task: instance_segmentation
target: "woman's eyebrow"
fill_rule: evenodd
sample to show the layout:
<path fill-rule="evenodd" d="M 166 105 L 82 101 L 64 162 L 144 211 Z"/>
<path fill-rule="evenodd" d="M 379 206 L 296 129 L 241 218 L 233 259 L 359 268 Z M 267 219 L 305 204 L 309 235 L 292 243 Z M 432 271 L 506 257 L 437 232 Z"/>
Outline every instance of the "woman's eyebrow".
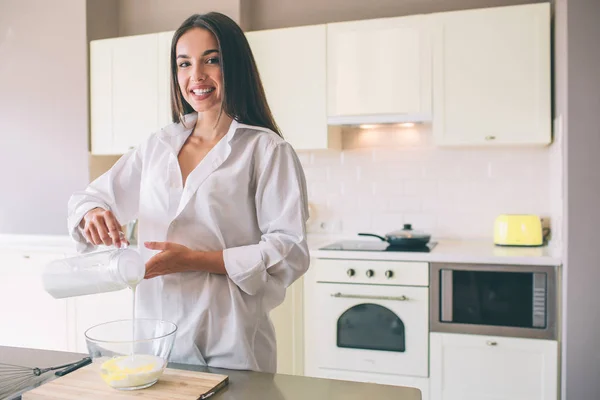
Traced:
<path fill-rule="evenodd" d="M 211 49 L 204 51 L 202 54 L 202 56 L 205 56 L 212 53 L 217 52 L 218 54 L 219 50 L 217 49 Z M 191 57 L 185 54 L 181 54 L 177 56 L 177 59 L 182 58 L 191 58 Z"/>

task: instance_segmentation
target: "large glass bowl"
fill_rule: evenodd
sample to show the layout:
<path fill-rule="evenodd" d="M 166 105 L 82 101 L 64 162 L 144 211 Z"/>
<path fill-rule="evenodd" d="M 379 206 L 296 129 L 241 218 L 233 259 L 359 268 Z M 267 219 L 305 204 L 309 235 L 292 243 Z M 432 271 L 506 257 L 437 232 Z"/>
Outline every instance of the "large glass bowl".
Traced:
<path fill-rule="evenodd" d="M 111 387 L 122 390 L 133 390 L 146 388 L 157 382 L 164 372 L 173 346 L 177 328 L 175 324 L 167 321 L 151 319 L 138 319 L 134 320 L 123 320 L 108 322 L 89 328 L 85 333 L 87 347 L 94 364 L 99 368 L 100 377 Z"/>

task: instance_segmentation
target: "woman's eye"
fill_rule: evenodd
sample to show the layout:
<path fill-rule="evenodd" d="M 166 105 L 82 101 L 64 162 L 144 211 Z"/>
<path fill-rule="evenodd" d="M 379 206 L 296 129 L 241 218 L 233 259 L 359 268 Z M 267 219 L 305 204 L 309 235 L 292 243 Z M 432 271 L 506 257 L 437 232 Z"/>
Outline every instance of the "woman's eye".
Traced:
<path fill-rule="evenodd" d="M 190 63 L 186 61 L 182 62 L 178 65 L 180 68 L 184 68 L 190 65 Z"/>
<path fill-rule="evenodd" d="M 213 58 L 209 58 L 207 61 L 208 64 L 218 64 L 219 62 L 219 58 L 217 57 L 211 57 Z"/>

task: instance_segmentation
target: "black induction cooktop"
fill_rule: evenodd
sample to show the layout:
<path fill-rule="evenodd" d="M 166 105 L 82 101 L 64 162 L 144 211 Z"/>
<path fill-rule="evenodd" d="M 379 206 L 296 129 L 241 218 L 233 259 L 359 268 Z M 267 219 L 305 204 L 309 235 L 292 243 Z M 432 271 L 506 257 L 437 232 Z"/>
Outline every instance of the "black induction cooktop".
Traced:
<path fill-rule="evenodd" d="M 330 250 L 353 251 L 371 251 L 406 252 L 423 252 L 428 253 L 436 246 L 437 242 L 430 242 L 425 245 L 416 247 L 398 246 L 392 246 L 388 243 L 384 241 L 375 241 L 353 240 L 345 240 L 336 242 L 318 249 L 321 250 Z"/>

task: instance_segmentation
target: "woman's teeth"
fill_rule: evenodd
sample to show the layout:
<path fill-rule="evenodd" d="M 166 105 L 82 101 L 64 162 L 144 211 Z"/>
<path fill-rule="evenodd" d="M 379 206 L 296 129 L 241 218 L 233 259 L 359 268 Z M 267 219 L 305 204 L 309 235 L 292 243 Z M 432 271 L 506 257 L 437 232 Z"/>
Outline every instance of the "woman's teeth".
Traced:
<path fill-rule="evenodd" d="M 214 88 L 209 88 L 211 89 L 196 89 L 192 91 L 195 95 L 202 95 L 211 92 L 215 90 Z"/>

